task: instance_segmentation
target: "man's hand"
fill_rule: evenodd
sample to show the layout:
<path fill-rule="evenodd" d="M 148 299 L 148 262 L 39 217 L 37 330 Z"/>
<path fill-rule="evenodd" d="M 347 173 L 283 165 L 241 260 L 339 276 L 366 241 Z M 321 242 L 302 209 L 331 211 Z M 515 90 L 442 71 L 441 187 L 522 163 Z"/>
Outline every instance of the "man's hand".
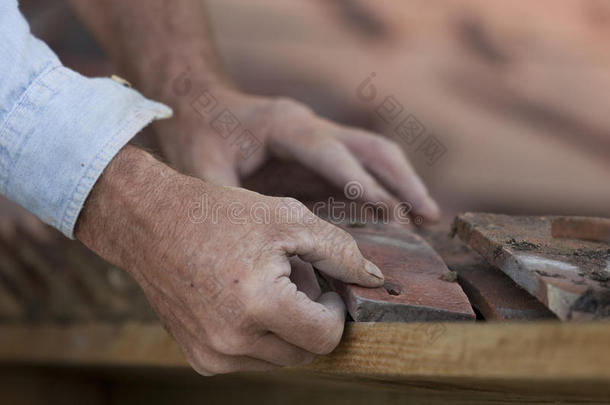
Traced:
<path fill-rule="evenodd" d="M 76 235 L 86 245 L 101 256 L 130 272 L 140 285 L 165 326 L 178 342 L 192 366 L 204 375 L 247 370 L 265 370 L 280 366 L 306 364 L 316 355 L 328 353 L 338 344 L 343 330 L 345 310 L 342 301 L 335 293 L 321 294 L 311 265 L 337 279 L 372 287 L 383 285 L 383 277 L 377 267 L 363 258 L 352 238 L 345 232 L 317 218 L 301 204 L 291 199 L 266 197 L 243 189 L 213 185 L 179 174 L 138 149 L 126 146 L 112 161 L 94 187 L 77 223 Z"/>
<path fill-rule="evenodd" d="M 269 155 L 287 157 L 298 161 L 341 188 L 351 181 L 360 182 L 363 200 L 375 203 L 383 202 L 392 211 L 399 201 L 412 205 L 411 213 L 433 221 L 439 218 L 438 207 L 398 146 L 389 140 L 363 130 L 338 125 L 315 115 L 310 109 L 295 101 L 247 96 L 236 91 L 225 74 L 215 51 L 204 0 L 182 0 L 178 2 L 159 0 L 69 0 L 75 9 L 109 53 L 114 62 L 145 95 L 168 104 L 176 111 L 176 117 L 170 121 L 153 124 L 164 151 L 173 164 L 183 170 L 207 180 L 226 185 L 237 185 L 240 178 L 256 170 Z M 248 129 L 261 145 L 255 154 L 244 159 L 239 148 L 243 143 L 235 143 L 237 135 L 219 134 L 210 126 L 210 120 L 225 110 L 241 122 L 239 130 Z M 219 107 L 211 117 L 204 117 L 193 110 L 192 104 L 201 88 L 207 89 Z M 193 90 L 185 95 L 179 82 L 185 71 L 190 73 L 186 85 Z"/>
<path fill-rule="evenodd" d="M 174 86 L 166 86 L 167 93 L 162 97 L 174 107 L 177 115 L 171 120 L 159 121 L 154 124 L 162 149 L 170 161 L 181 170 L 217 184 L 238 186 L 240 179 L 253 173 L 272 155 L 297 161 L 341 188 L 353 180 L 361 184 L 360 200 L 375 203 L 382 202 L 391 209 L 401 202 L 407 202 L 413 206 L 413 213 L 433 222 L 439 218 L 439 209 L 401 150 L 394 142 L 361 129 L 343 126 L 319 117 L 303 104 L 290 100 L 248 96 L 223 86 L 200 92 L 194 90 L 185 95 L 171 94 L 177 86 L 182 88 L 195 87 L 196 78 L 183 75 L 174 79 Z M 239 128 L 232 129 L 237 125 L 233 119 L 239 120 Z"/>

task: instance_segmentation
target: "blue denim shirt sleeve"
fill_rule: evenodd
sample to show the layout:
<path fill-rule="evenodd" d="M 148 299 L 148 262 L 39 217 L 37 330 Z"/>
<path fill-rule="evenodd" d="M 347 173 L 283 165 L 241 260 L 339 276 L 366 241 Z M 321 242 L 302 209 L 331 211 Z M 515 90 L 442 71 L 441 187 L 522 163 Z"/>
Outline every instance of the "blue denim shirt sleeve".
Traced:
<path fill-rule="evenodd" d="M 172 111 L 165 105 L 148 100 L 135 91 L 108 78 L 86 78 L 64 67 L 53 52 L 42 42 L 31 35 L 28 25 L 18 9 L 17 0 L 0 0 L 0 111 L 0 193 L 21 205 L 72 239 L 75 223 L 87 196 L 103 170 L 114 156 L 133 136 L 154 119 L 171 117 Z"/>

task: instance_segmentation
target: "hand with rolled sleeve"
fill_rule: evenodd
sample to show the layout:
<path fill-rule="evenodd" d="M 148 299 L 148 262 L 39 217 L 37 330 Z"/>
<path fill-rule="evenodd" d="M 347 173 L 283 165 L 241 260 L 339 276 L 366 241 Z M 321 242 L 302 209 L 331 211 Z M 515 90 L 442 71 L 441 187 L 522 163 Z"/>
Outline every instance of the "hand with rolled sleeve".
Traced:
<path fill-rule="evenodd" d="M 0 192 L 71 238 L 75 236 L 103 258 L 129 272 L 141 286 L 163 324 L 175 338 L 192 366 L 204 375 L 247 370 L 265 370 L 287 365 L 300 365 L 310 362 L 316 354 L 329 353 L 339 342 L 344 326 L 345 307 L 336 293 L 321 294 L 312 266 L 338 279 L 371 287 L 383 285 L 383 276 L 377 267 L 363 257 L 350 235 L 316 217 L 295 200 L 268 197 L 239 188 L 216 185 L 174 171 L 145 152 L 125 144 L 150 121 L 171 116 L 169 107 L 149 100 L 118 81 L 107 79 L 88 79 L 62 66 L 56 56 L 32 35 L 14 0 L 1 0 L 0 5 L 0 74 Z M 215 216 L 193 217 L 191 208 L 204 197 L 214 208 Z M 254 207 L 266 207 L 271 214 L 267 222 L 254 221 L 251 212 Z M 295 215 L 288 219 L 274 213 L 287 212 Z M 242 208 L 239 215 L 233 209 L 237 202 Z"/>
<path fill-rule="evenodd" d="M 113 263 L 128 270 L 138 282 L 166 328 L 177 340 L 193 368 L 204 375 L 241 371 L 269 370 L 281 366 L 293 366 L 307 364 L 318 354 L 330 353 L 339 342 L 343 331 L 345 315 L 344 304 L 335 292 L 321 294 L 312 266 L 335 278 L 369 287 L 383 285 L 383 276 L 377 267 L 363 257 L 350 235 L 316 217 L 300 203 L 290 199 L 269 197 L 239 188 L 219 186 L 177 173 L 138 149 L 127 146 L 109 165 L 95 187 L 77 225 L 76 235 L 86 245 Z M 261 209 L 266 212 L 264 217 L 256 217 Z"/>
<path fill-rule="evenodd" d="M 171 117 L 172 111 L 167 106 L 148 100 L 135 91 L 109 78 L 88 79 L 63 66 L 54 53 L 42 42 L 30 34 L 28 24 L 18 10 L 16 0 L 1 0 L 0 5 L 0 74 L 2 78 L 0 82 L 0 193 L 18 203 L 67 236 L 72 238 L 75 223 L 89 191 L 109 161 L 135 134 L 155 119 Z"/>

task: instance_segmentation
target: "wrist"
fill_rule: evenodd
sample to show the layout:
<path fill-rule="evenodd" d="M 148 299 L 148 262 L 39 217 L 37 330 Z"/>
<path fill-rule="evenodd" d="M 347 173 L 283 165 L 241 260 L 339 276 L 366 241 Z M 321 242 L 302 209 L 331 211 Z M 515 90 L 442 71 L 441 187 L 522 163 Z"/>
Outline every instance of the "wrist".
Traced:
<path fill-rule="evenodd" d="M 175 116 L 170 120 L 159 120 L 152 124 L 158 143 L 165 158 L 174 164 L 184 160 L 184 154 L 201 145 L 199 141 L 203 138 L 211 137 L 217 140 L 225 140 L 220 137 L 213 126 L 214 120 L 222 112 L 228 109 L 233 114 L 239 114 L 242 110 L 234 106 L 255 105 L 256 102 L 253 97 L 246 95 L 235 89 L 222 83 L 211 83 L 200 80 L 198 76 L 186 71 L 175 77 L 169 85 L 164 88 L 165 94 L 159 99 L 172 107 Z M 183 172 L 184 167 L 178 164 L 177 169 Z M 248 116 L 241 113 L 238 120 Z M 257 113 L 258 118 L 263 115 Z"/>
<path fill-rule="evenodd" d="M 162 214 L 160 207 L 170 209 L 172 191 L 170 189 L 182 176 L 140 149 L 127 145 L 117 154 L 106 168 L 91 191 L 79 216 L 75 229 L 75 236 L 84 244 L 99 255 L 115 265 L 127 269 L 131 269 L 145 263 L 146 255 L 163 237 L 168 230 L 155 228 L 155 224 L 150 218 L 159 218 Z"/>

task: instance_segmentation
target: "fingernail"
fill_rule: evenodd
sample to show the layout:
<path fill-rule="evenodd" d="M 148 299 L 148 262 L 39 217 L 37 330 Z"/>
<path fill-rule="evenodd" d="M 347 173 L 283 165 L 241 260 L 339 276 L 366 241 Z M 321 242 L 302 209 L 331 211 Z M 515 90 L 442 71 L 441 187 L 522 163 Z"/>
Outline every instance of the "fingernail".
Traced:
<path fill-rule="evenodd" d="M 366 261 L 365 266 L 365 270 L 371 275 L 378 279 L 383 280 L 384 278 L 383 274 L 377 266 L 371 262 L 367 260 Z"/>

